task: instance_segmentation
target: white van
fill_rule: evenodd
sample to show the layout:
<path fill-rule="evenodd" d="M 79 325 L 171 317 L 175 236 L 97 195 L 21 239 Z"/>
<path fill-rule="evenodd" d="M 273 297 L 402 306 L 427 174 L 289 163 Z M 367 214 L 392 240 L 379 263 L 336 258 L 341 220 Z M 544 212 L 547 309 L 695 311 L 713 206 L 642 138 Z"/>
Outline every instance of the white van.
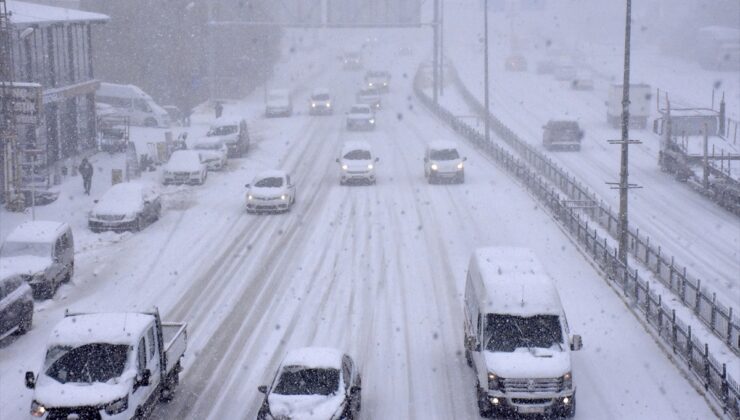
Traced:
<path fill-rule="evenodd" d="M 151 127 L 161 127 L 168 128 L 170 125 L 170 120 L 168 112 L 160 106 L 146 93 L 136 86 L 107 83 L 101 83 L 99 88 L 96 92 L 96 101 L 102 103 L 110 105 L 114 108 L 114 115 L 119 118 L 128 118 L 130 124 Z"/>
<path fill-rule="evenodd" d="M 567 320 L 554 284 L 542 268 L 533 252 L 528 248 L 481 248 L 474 251 L 469 264 L 464 301 L 464 343 L 466 360 L 476 374 L 476 385 L 479 409 L 482 416 L 530 414 L 573 417 L 576 410 L 576 388 L 574 384 L 571 363 L 571 350 L 579 350 L 582 344 L 580 335 L 570 335 Z"/>

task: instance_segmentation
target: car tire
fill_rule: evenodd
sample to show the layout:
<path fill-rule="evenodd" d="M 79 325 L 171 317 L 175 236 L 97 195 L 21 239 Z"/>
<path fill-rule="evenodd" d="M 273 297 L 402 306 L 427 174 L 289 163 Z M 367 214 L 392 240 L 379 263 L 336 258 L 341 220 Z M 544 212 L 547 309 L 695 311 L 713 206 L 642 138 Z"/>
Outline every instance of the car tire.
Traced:
<path fill-rule="evenodd" d="M 137 217 L 135 220 L 134 226 L 134 230 L 135 232 L 139 232 L 142 231 L 143 227 L 142 219 L 141 216 L 137 216 Z"/>
<path fill-rule="evenodd" d="M 155 127 L 158 125 L 156 120 L 155 119 L 150 117 L 151 118 L 148 118 L 144 121 L 144 125 L 147 127 Z"/>
<path fill-rule="evenodd" d="M 479 412 L 481 417 L 488 418 L 492 416 L 493 412 L 493 408 L 487 398 L 486 392 L 479 386 L 479 382 L 476 380 L 476 392 L 478 404 Z"/>
<path fill-rule="evenodd" d="M 33 306 L 32 303 L 28 312 L 27 316 L 23 317 L 18 327 L 17 331 L 18 335 L 23 335 L 31 329 L 33 320 Z"/>
<path fill-rule="evenodd" d="M 576 413 L 576 398 L 575 393 L 572 397 L 572 402 L 570 407 L 564 414 L 566 418 L 574 418 Z"/>
<path fill-rule="evenodd" d="M 463 173 L 458 176 L 458 180 L 457 180 L 459 184 L 464 184 L 465 182 L 465 177 L 464 173 Z"/>
<path fill-rule="evenodd" d="M 465 355 L 466 363 L 468 366 L 472 368 L 473 366 L 472 356 L 468 350 L 465 350 Z"/>

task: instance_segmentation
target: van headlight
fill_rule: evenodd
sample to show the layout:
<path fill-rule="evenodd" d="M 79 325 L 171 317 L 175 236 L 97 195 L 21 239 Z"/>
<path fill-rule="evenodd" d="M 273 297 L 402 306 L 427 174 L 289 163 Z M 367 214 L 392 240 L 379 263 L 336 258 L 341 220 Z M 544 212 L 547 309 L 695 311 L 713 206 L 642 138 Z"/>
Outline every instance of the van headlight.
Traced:
<path fill-rule="evenodd" d="M 371 170 L 374 168 L 373 164 L 368 164 L 368 169 Z"/>
<path fill-rule="evenodd" d="M 460 162 L 459 164 L 458 162 L 457 169 L 459 170 L 463 170 L 464 166 L 462 162 Z"/>
<path fill-rule="evenodd" d="M 375 122 L 374 118 L 370 118 L 372 119 L 369 119 L 369 123 L 372 124 L 376 123 Z"/>
<path fill-rule="evenodd" d="M 46 414 L 47 411 L 45 406 L 39 403 L 35 400 L 33 400 L 31 404 L 31 407 L 30 412 L 32 416 L 37 417 L 41 417 Z"/>
<path fill-rule="evenodd" d="M 253 196 L 250 194 L 248 194 L 247 197 L 248 200 L 253 200 Z"/>
<path fill-rule="evenodd" d="M 494 373 L 489 371 L 488 376 L 488 388 L 491 390 L 498 390 L 499 388 L 499 377 Z"/>
<path fill-rule="evenodd" d="M 435 171 L 438 170 L 438 166 L 436 163 L 431 165 L 431 170 Z"/>
<path fill-rule="evenodd" d="M 118 414 L 124 411 L 128 408 L 128 394 L 127 396 L 112 402 L 106 405 L 104 409 L 107 415 L 112 415 Z"/>
<path fill-rule="evenodd" d="M 287 200 L 287 195 L 284 194 L 280 196 L 280 199 L 284 201 Z"/>
<path fill-rule="evenodd" d="M 317 105 L 316 103 L 312 103 L 311 105 L 314 109 Z"/>
<path fill-rule="evenodd" d="M 568 372 L 563 375 L 562 379 L 563 389 L 571 389 L 573 384 L 572 379 L 572 372 Z"/>

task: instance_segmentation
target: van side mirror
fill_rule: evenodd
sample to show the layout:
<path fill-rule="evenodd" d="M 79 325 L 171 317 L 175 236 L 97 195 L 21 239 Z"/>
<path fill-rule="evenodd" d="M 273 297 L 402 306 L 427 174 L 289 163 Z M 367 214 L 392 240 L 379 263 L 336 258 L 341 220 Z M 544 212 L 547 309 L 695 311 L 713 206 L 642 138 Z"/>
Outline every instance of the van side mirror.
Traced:
<path fill-rule="evenodd" d="M 427 157 L 425 157 L 424 160 L 425 163 L 429 161 Z"/>
<path fill-rule="evenodd" d="M 149 386 L 150 382 L 151 372 L 149 369 L 144 369 L 142 372 L 137 375 L 136 380 L 136 384 L 139 386 Z"/>
<path fill-rule="evenodd" d="M 341 162 L 340 161 L 339 158 L 336 158 L 335 161 L 337 163 Z"/>
<path fill-rule="evenodd" d="M 248 183 L 246 185 L 245 183 L 245 188 L 250 188 L 251 185 Z"/>
<path fill-rule="evenodd" d="M 585 134 L 583 130 L 580 130 L 578 134 L 578 139 L 581 140 L 584 138 Z"/>
<path fill-rule="evenodd" d="M 467 161 L 467 157 L 463 157 L 462 160 L 463 161 Z"/>
<path fill-rule="evenodd" d="M 465 346 L 466 350 L 471 351 L 477 351 L 479 350 L 478 345 L 476 338 L 477 337 L 471 336 L 466 336 L 465 339 Z"/>
<path fill-rule="evenodd" d="M 375 160 L 375 162 L 378 162 L 379 161 L 379 157 L 376 157 Z"/>
<path fill-rule="evenodd" d="M 29 389 L 34 389 L 35 387 L 35 376 L 33 372 L 29 371 L 28 370 L 25 374 L 25 386 Z"/>
<path fill-rule="evenodd" d="M 571 339 L 570 347 L 572 351 L 577 351 L 582 349 L 582 339 L 580 335 L 573 335 Z"/>
<path fill-rule="evenodd" d="M 268 385 L 261 385 L 257 388 L 260 393 L 267 394 L 268 387 L 266 386 Z"/>

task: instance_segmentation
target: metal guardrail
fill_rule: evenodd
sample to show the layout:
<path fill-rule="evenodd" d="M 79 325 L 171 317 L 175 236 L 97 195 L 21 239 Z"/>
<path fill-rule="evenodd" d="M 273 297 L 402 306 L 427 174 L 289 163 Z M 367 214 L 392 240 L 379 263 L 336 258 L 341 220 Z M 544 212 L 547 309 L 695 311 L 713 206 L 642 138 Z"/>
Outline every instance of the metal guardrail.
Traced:
<path fill-rule="evenodd" d="M 414 82 L 414 92 L 423 104 L 455 131 L 467 139 L 493 159 L 524 185 L 556 218 L 589 255 L 602 271 L 607 279 L 622 291 L 624 297 L 654 330 L 660 338 L 699 380 L 707 391 L 716 398 L 724 412 L 736 419 L 740 419 L 740 387 L 737 382 L 727 371 L 726 365 L 719 363 L 710 352 L 707 344 L 703 343 L 692 334 L 691 327 L 678 317 L 673 309 L 663 302 L 662 296 L 651 289 L 649 282 L 641 278 L 637 271 L 624 266 L 617 257 L 617 250 L 608 244 L 607 238 L 599 236 L 599 229 L 590 228 L 588 220 L 581 214 L 582 207 L 568 205 L 573 200 L 562 198 L 555 188 L 573 189 L 565 195 L 590 198 L 576 180 L 566 174 L 547 159 L 548 166 L 543 159 L 536 159 L 532 162 L 524 157 L 519 158 L 500 145 L 493 142 L 486 142 L 484 134 L 457 118 L 449 111 L 438 105 L 424 92 L 420 82 L 420 72 L 417 72 Z M 494 119 L 496 133 L 516 139 L 515 135 L 499 121 Z M 553 179 L 543 173 L 543 169 L 561 175 Z M 670 268 L 670 277 L 674 282 L 677 277 L 676 270 Z M 599 210 L 603 216 L 603 203 L 599 202 Z M 633 251 L 648 247 L 639 248 L 634 240 Z"/>
<path fill-rule="evenodd" d="M 649 236 L 640 233 L 640 229 L 630 225 L 629 234 L 629 252 L 638 261 L 645 265 L 661 283 L 678 297 L 683 305 L 690 309 L 702 322 L 708 326 L 712 333 L 723 341 L 731 351 L 740 356 L 740 317 L 734 311 L 732 306 L 724 302 L 713 293 L 702 289 L 701 280 L 689 274 L 685 266 L 679 266 L 673 257 L 665 254 L 660 246 L 651 240 Z M 572 200 L 584 201 L 589 199 L 594 205 L 586 213 L 614 238 L 618 238 L 618 216 L 598 196 L 549 158 L 521 139 L 495 116 L 489 115 L 492 130 L 527 163 L 557 187 Z M 480 103 L 467 89 L 456 74 L 454 67 L 449 67 L 448 74 L 468 105 L 480 115 L 485 115 L 485 109 Z"/>

